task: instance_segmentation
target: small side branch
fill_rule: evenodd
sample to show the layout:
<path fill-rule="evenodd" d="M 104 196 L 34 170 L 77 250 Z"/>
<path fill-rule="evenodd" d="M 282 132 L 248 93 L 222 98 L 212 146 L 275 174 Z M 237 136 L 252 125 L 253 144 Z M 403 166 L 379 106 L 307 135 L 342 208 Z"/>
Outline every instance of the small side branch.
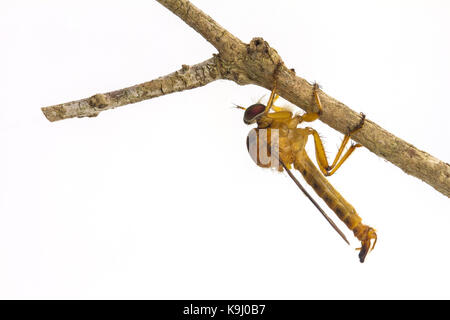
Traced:
<path fill-rule="evenodd" d="M 180 70 L 154 80 L 123 89 L 101 94 L 96 94 L 88 98 L 47 107 L 41 109 L 49 121 L 56 121 L 76 117 L 95 117 L 102 111 L 137 102 L 176 92 L 203 86 L 220 78 L 220 75 L 217 66 L 217 59 L 215 56 L 203 62 L 192 66 L 183 65 Z"/>

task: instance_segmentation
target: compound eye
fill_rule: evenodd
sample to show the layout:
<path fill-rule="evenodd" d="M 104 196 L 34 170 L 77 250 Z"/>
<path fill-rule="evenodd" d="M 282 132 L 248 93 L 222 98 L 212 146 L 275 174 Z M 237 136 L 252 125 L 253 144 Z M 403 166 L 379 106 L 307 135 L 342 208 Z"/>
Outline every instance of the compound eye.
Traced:
<path fill-rule="evenodd" d="M 247 108 L 245 111 L 243 119 L 244 123 L 249 124 L 250 124 L 254 123 L 257 119 L 259 117 L 265 112 L 266 106 L 262 104 L 258 103 L 259 104 L 254 104 Z"/>

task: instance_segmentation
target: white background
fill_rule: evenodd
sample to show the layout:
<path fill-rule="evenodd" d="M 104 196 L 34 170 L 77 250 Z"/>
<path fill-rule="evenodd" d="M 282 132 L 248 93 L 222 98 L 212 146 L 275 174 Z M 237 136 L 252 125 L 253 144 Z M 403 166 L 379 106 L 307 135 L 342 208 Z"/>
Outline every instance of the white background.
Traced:
<path fill-rule="evenodd" d="M 378 230 L 379 242 L 361 265 L 354 250 L 359 244 L 343 224 L 338 222 L 353 244 L 347 247 L 286 175 L 257 167 L 246 152 L 245 139 L 249 129 L 242 122 L 242 111 L 231 108 L 233 103 L 249 106 L 268 91 L 256 86 L 239 86 L 229 81 L 218 81 L 201 88 L 165 96 L 101 113 L 97 118 L 71 119 L 53 123 L 47 121 L 40 108 L 144 82 L 180 69 L 182 64 L 194 64 L 211 57 L 215 49 L 182 21 L 155 1 L 1 1 L 0 11 L 0 298 L 83 298 L 192 299 L 415 298 L 450 298 L 450 220 L 449 199 L 424 183 L 361 147 L 329 181 L 353 204 L 365 222 Z M 450 4 L 445 1 L 379 1 L 375 3 L 356 1 L 228 1 L 193 1 L 196 5 L 245 42 L 259 35 L 278 51 L 287 65 L 309 81 L 319 81 L 323 90 L 393 133 L 442 160 L 450 163 L 449 134 L 450 46 Z M 342 135 L 317 122 L 312 124 L 325 138 L 330 158 L 334 156 Z M 334 219 L 334 215 L 321 200 L 321 204 Z"/>

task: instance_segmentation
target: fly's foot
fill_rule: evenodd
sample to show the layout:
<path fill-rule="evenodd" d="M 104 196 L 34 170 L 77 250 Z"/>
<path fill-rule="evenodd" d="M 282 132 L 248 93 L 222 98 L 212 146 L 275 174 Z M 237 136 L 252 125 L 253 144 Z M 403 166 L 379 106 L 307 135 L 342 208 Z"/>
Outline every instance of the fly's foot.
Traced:
<path fill-rule="evenodd" d="M 354 133 L 362 128 L 364 124 L 366 116 L 365 114 L 361 112 L 360 114 L 361 116 L 360 122 L 352 129 L 350 129 L 348 135 L 350 135 Z"/>
<path fill-rule="evenodd" d="M 321 89 L 320 85 L 316 82 L 313 83 L 313 88 L 314 92 L 316 92 L 320 90 Z"/>
<path fill-rule="evenodd" d="M 319 84 L 316 82 L 314 82 L 313 85 L 313 96 L 315 100 L 318 110 L 315 114 L 316 114 L 316 118 L 315 116 L 314 120 L 321 116 L 323 112 L 323 108 L 320 99 L 318 91 L 321 89 Z M 308 121 L 307 119 L 306 121 Z"/>
<path fill-rule="evenodd" d="M 275 84 L 278 78 L 278 76 L 281 70 L 281 68 L 283 64 L 284 63 L 280 61 L 280 62 L 277 63 L 274 70 L 273 75 L 273 80 Z"/>

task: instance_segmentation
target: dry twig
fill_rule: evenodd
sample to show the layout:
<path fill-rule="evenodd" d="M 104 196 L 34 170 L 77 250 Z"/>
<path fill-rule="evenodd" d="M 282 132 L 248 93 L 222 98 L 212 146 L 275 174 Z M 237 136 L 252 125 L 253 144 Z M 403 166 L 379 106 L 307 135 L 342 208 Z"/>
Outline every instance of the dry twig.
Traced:
<path fill-rule="evenodd" d="M 89 98 L 41 108 L 48 120 L 55 121 L 75 117 L 96 117 L 101 111 L 175 92 L 202 86 L 219 79 L 231 80 L 241 85 L 253 84 L 272 90 L 274 69 L 279 67 L 277 74 L 277 92 L 284 98 L 306 111 L 315 110 L 312 85 L 305 80 L 295 75 L 294 71 L 286 67 L 278 53 L 261 38 L 254 38 L 249 44 L 245 44 L 218 24 L 210 17 L 186 0 L 157 0 L 199 33 L 218 50 L 218 54 L 214 54 L 212 58 L 193 66 L 183 65 L 181 70 L 145 83 L 103 94 L 97 94 Z M 377 155 L 382 157 L 400 168 L 405 172 L 424 181 L 446 196 L 450 198 L 450 165 L 436 158 L 388 132 L 367 118 L 363 128 L 354 134 L 353 139 Z M 360 114 L 352 110 L 344 104 L 321 92 L 320 96 L 323 106 L 323 113 L 319 120 L 344 134 L 360 120 Z"/>

